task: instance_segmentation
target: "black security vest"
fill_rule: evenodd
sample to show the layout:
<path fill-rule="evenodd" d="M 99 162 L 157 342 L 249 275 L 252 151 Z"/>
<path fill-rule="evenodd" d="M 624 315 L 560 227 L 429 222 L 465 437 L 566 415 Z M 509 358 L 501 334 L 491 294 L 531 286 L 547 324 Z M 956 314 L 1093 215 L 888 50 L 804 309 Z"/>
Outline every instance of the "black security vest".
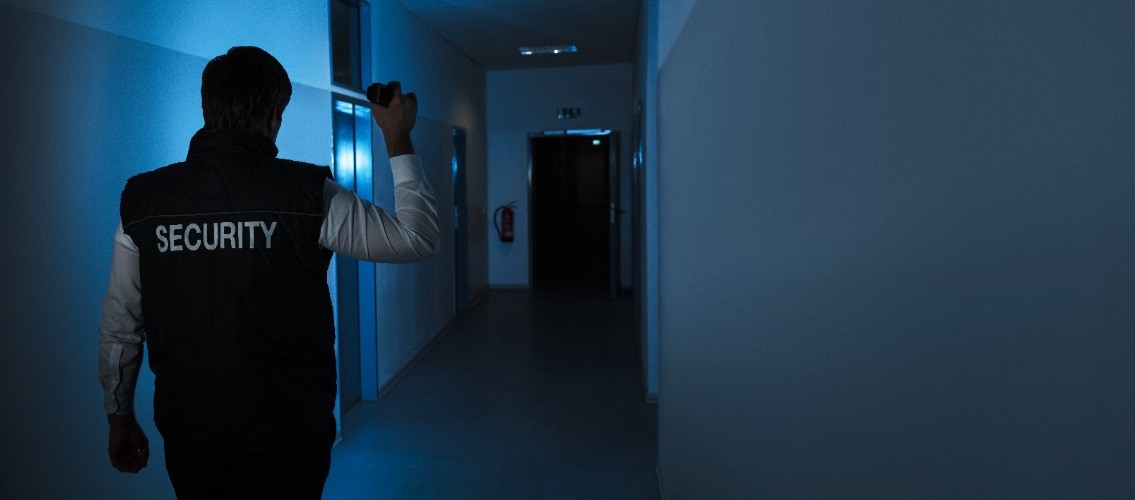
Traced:
<path fill-rule="evenodd" d="M 139 249 L 143 317 L 150 366 L 155 375 L 154 419 L 165 440 L 206 455 L 262 451 L 277 446 L 327 440 L 334 434 L 333 408 L 336 395 L 333 316 L 326 275 L 331 253 L 318 244 L 323 215 L 323 181 L 331 176 L 329 168 L 278 159 L 275 144 L 265 137 L 229 131 L 209 132 L 202 130 L 193 137 L 186 161 L 135 176 L 128 181 L 121 198 L 121 225 Z"/>

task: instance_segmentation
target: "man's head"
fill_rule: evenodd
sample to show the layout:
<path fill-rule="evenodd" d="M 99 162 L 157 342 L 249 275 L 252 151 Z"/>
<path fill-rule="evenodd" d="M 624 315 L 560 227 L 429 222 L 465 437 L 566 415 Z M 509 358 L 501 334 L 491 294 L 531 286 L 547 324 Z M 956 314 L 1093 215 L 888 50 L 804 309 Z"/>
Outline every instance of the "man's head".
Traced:
<path fill-rule="evenodd" d="M 265 135 L 274 141 L 279 129 L 283 111 L 290 99 L 292 89 L 287 72 L 275 58 L 262 49 L 255 47 L 233 47 L 225 54 L 212 59 L 203 71 L 201 91 L 205 130 L 237 130 Z"/>

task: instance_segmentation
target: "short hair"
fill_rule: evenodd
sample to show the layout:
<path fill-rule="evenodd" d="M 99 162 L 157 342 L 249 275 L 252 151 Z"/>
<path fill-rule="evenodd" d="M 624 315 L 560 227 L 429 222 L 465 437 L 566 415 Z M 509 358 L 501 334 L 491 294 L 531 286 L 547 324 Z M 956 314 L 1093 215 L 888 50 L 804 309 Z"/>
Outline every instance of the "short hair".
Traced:
<path fill-rule="evenodd" d="M 262 134 L 275 109 L 282 112 L 290 100 L 292 89 L 287 72 L 274 56 L 257 47 L 239 46 L 232 48 L 225 54 L 212 59 L 206 66 L 202 74 L 201 97 L 206 130 L 212 131 L 229 129 Z"/>

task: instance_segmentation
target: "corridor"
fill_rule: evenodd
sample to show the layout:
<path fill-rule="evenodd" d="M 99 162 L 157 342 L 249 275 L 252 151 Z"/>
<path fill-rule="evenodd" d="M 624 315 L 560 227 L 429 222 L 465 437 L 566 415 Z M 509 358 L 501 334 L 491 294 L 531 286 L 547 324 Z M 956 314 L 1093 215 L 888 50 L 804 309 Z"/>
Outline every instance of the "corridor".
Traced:
<path fill-rule="evenodd" d="M 521 498 L 658 499 L 656 474 L 656 407 L 645 402 L 631 300 L 610 301 L 601 291 L 492 290 L 469 311 L 458 315 L 456 323 L 380 401 L 362 401 L 344 415 L 344 437 L 333 450 L 332 467 L 325 491 L 325 499 L 498 499 Z"/>

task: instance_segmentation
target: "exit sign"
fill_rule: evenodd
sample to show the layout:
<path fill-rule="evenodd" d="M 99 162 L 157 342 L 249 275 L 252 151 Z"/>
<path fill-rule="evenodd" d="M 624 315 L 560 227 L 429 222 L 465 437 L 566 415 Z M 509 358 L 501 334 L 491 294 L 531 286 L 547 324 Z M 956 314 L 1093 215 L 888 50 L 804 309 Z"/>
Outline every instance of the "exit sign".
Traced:
<path fill-rule="evenodd" d="M 566 120 L 577 119 L 581 117 L 581 108 L 559 108 L 557 111 L 557 119 L 562 120 Z"/>

